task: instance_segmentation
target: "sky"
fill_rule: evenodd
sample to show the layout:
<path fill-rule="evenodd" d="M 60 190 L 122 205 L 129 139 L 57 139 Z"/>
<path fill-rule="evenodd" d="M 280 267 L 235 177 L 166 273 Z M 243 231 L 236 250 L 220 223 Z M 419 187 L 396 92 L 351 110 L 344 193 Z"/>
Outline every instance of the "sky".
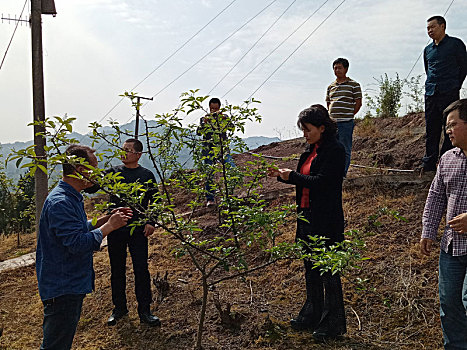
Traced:
<path fill-rule="evenodd" d="M 251 96 L 262 102 L 258 106 L 264 122 L 247 124 L 244 136 L 267 136 L 285 139 L 301 135 L 295 127 L 298 112 L 314 103 L 325 104 L 325 89 L 334 79 L 331 62 L 338 57 L 346 57 L 350 62 L 348 76 L 359 82 L 366 93 L 374 93 L 376 80 L 384 74 L 393 78 L 398 74 L 402 79 L 407 76 L 429 39 L 426 32 L 426 19 L 433 15 L 443 15 L 453 0 L 173 0 L 54 0 L 58 16 L 43 15 L 43 45 L 46 117 L 69 115 L 75 117 L 74 130 L 81 133 L 89 132 L 89 123 L 99 121 L 106 126 L 112 120 L 123 124 L 135 118 L 130 101 L 118 96 L 128 90 L 155 99 L 144 105 L 141 112 L 146 119 L 151 119 L 155 114 L 166 113 L 177 107 L 182 93 L 192 89 L 200 89 L 200 94 L 220 97 L 222 102 L 238 105 Z M 25 24 L 18 27 L 0 72 L 0 143 L 32 140 L 32 127 L 26 125 L 32 121 L 31 32 Z M 455 0 L 446 15 L 448 34 L 467 41 L 467 0 Z M 26 0 L 1 0 L 0 7 L 2 17 L 18 17 Z M 15 27 L 15 23 L 4 20 L 0 24 L 0 54 L 2 59 Z M 422 59 L 413 68 L 411 76 L 422 75 L 421 82 L 425 79 Z M 197 122 L 200 115 L 192 114 L 183 119 L 186 124 Z M 277 49 L 274 49 L 295 30 L 294 34 Z M 280 18 L 262 38 L 258 40 L 282 14 Z M 27 0 L 25 14 L 29 13 L 30 4 Z M 216 87 L 216 83 L 232 70 Z M 242 82 L 231 89 L 250 72 Z M 405 114 L 404 105 L 399 114 Z M 365 113 L 364 107 L 358 116 Z M 305 24 L 296 30 L 308 18 Z"/>

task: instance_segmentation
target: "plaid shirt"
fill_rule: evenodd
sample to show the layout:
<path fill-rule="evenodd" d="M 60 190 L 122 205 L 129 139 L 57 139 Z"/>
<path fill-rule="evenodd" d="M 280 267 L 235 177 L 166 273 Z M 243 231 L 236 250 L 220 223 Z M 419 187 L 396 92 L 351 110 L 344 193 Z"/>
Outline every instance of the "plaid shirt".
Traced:
<path fill-rule="evenodd" d="M 430 188 L 424 209 L 422 221 L 423 227 L 422 238 L 428 238 L 436 241 L 438 228 L 444 213 L 447 208 L 446 218 L 446 222 L 460 214 L 467 212 L 467 158 L 463 151 L 459 148 L 455 148 L 448 151 L 441 157 L 437 171 Z M 453 256 L 467 255 L 467 234 L 461 234 L 455 231 L 446 224 L 441 241 L 441 249 L 447 253 L 449 245 L 452 243 L 452 250 Z"/>

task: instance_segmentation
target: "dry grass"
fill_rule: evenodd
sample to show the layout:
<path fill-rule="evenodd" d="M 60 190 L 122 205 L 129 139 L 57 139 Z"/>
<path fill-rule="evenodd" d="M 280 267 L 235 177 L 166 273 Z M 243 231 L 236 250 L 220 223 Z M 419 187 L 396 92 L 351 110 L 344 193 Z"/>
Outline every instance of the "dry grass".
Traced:
<path fill-rule="evenodd" d="M 223 305 L 230 302 L 233 312 L 241 316 L 241 331 L 226 330 L 221 325 L 217 310 L 212 304 L 208 309 L 205 343 L 206 349 L 434 349 L 442 348 L 436 287 L 436 256 L 419 258 L 417 248 L 419 226 L 425 193 L 416 187 L 397 191 L 385 188 L 364 188 L 344 192 L 344 206 L 350 229 L 362 229 L 369 226 L 366 218 L 382 206 L 397 210 L 409 220 L 405 223 L 386 216 L 381 218 L 382 225 L 375 228 L 373 235 L 367 238 L 369 260 L 364 263 L 361 270 L 357 270 L 343 278 L 349 334 L 342 339 L 324 345 L 315 343 L 309 333 L 294 332 L 288 325 L 288 320 L 298 312 L 304 299 L 303 269 L 300 262 L 281 262 L 269 269 L 247 278 L 223 283 L 214 291 Z M 73 349 L 191 349 L 196 329 L 200 300 L 199 276 L 194 271 L 188 260 L 175 260 L 169 252 L 174 240 L 159 232 L 150 241 L 150 275 L 169 271 L 170 295 L 160 304 L 154 305 L 155 313 L 162 318 L 162 329 L 151 329 L 140 325 L 137 319 L 130 260 L 128 271 L 128 295 L 130 315 L 115 327 L 107 327 L 104 322 L 112 310 L 109 280 L 110 274 L 106 250 L 95 254 L 96 291 L 85 299 L 83 311 Z M 34 267 L 1 274 L 0 321 L 4 328 L 4 334 L 0 339 L 0 349 L 17 349 L 38 348 L 41 338 L 42 305 L 38 297 Z M 283 239 L 292 240 L 295 228 L 293 224 Z M 368 282 L 358 285 L 357 278 Z"/>

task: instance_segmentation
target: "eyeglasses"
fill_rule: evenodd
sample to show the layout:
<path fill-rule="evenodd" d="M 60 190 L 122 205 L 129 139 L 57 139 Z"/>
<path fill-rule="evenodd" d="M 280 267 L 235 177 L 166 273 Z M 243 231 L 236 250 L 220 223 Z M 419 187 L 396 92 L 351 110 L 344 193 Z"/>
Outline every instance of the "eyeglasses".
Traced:
<path fill-rule="evenodd" d="M 457 122 L 453 122 L 453 123 L 446 124 L 446 128 L 445 126 L 446 131 L 451 130 L 456 127 L 458 123 Z M 462 123 L 465 123 L 463 124 L 467 123 L 466 121 L 462 121 Z"/>

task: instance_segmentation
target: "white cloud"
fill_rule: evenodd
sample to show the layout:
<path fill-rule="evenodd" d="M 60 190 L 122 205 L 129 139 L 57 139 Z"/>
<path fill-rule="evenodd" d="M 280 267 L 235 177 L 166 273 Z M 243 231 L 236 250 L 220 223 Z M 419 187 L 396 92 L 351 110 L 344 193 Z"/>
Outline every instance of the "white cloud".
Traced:
<path fill-rule="evenodd" d="M 69 114 L 78 116 L 78 131 L 83 132 L 90 121 L 99 119 L 119 101 L 118 95 L 136 85 L 222 9 L 232 0 L 177 0 L 167 1 L 145 0 L 69 0 L 56 3 L 58 13 L 57 17 L 44 16 L 44 37 L 46 98 L 46 114 Z M 337 57 L 348 57 L 351 63 L 349 75 L 369 88 L 374 78 L 386 73 L 393 75 L 396 71 L 404 78 L 428 40 L 425 27 L 427 17 L 444 12 L 451 1 L 425 0 L 354 0 L 345 2 L 256 94 L 264 102 L 259 106 L 266 118 L 263 126 L 249 127 L 247 133 L 274 135 L 273 128 L 294 127 L 297 112 L 313 102 L 323 102 L 325 87 L 334 79 L 330 63 Z M 177 105 L 179 93 L 197 87 L 205 94 L 231 68 L 292 1 L 278 0 L 262 14 L 221 46 L 144 108 L 143 112 L 149 117 L 154 113 L 168 111 Z M 17 121 L 17 127 L 0 129 L 0 142 L 31 139 L 32 131 L 24 127 L 31 117 L 30 39 L 28 27 L 19 27 L 4 68 L 0 71 L 0 118 Z M 238 0 L 232 6 L 137 88 L 137 92 L 145 96 L 153 95 L 268 4 L 271 0 Z M 297 1 L 277 24 L 216 89 L 215 94 L 221 95 L 243 77 L 322 3 L 308 1 L 302 2 Z M 253 92 L 324 18 L 339 4 L 341 0 L 331 0 L 285 44 L 272 55 L 227 97 L 233 103 L 239 103 Z M 456 1 L 447 16 L 448 33 L 466 40 L 467 32 L 464 20 L 467 16 L 467 5 L 462 1 Z M 126 100 L 110 114 L 116 119 L 126 122 L 133 112 Z M 6 47 L 14 26 L 4 25 L 8 30 L 0 31 L 0 50 Z M 20 10 L 16 0 L 2 0 L 2 11 L 13 13 Z M 423 70 L 421 62 L 414 69 L 414 74 L 422 74 Z"/>

